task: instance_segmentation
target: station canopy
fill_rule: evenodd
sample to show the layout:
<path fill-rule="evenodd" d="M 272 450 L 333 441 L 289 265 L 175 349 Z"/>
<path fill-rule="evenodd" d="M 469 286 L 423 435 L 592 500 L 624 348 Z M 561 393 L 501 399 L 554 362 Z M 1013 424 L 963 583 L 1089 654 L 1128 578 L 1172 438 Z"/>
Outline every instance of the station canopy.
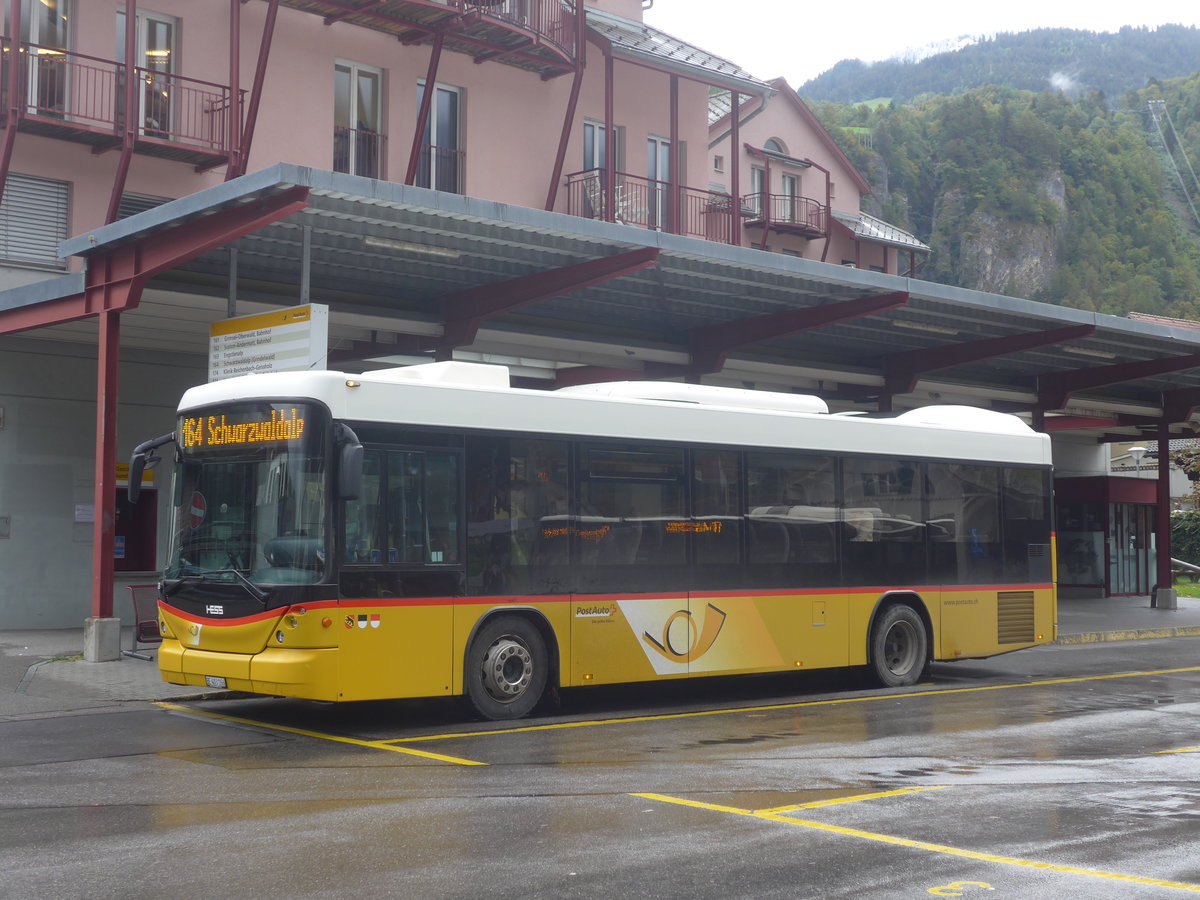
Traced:
<path fill-rule="evenodd" d="M 509 364 L 516 383 L 542 387 L 613 379 L 672 378 L 819 394 L 836 410 L 898 409 L 935 403 L 961 403 L 1034 414 L 1047 431 L 1070 431 L 1099 440 L 1136 440 L 1166 420 L 1173 436 L 1192 436 L 1192 409 L 1200 403 L 1200 331 L 1184 323 L 1110 316 L 827 263 L 282 163 L 134 215 L 63 242 L 61 254 L 83 256 L 90 266 L 116 248 L 184 232 L 191 225 L 293 195 L 305 198 L 297 212 L 154 274 L 137 305 L 121 314 L 121 350 L 159 351 L 203 366 L 213 321 L 312 301 L 330 307 L 330 367 L 351 372 L 450 356 Z M 82 290 L 83 276 L 70 275 L 0 294 L 0 321 L 37 322 L 36 338 L 95 342 L 95 318 L 37 314 Z"/>

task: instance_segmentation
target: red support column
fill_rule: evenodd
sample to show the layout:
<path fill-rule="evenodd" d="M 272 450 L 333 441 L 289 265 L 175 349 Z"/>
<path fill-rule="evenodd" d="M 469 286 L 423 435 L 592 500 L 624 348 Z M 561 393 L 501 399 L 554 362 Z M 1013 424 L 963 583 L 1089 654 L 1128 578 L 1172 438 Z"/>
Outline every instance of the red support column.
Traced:
<path fill-rule="evenodd" d="M 1171 562 L 1172 552 L 1171 543 L 1170 464 L 1170 423 L 1161 420 L 1157 429 L 1158 456 L 1156 494 L 1156 585 L 1151 598 L 1152 605 L 1176 609 L 1177 603 L 1173 587 Z"/>
<path fill-rule="evenodd" d="M 729 243 L 740 246 L 741 242 L 741 208 L 740 185 L 741 146 L 740 137 L 740 93 L 734 89 L 731 93 L 731 125 L 730 158 L 727 163 L 730 168 L 731 218 Z"/>
<path fill-rule="evenodd" d="M 92 616 L 98 618 L 111 618 L 113 614 L 116 452 L 120 311 L 105 311 L 100 314 L 97 371 L 95 471 Z"/>

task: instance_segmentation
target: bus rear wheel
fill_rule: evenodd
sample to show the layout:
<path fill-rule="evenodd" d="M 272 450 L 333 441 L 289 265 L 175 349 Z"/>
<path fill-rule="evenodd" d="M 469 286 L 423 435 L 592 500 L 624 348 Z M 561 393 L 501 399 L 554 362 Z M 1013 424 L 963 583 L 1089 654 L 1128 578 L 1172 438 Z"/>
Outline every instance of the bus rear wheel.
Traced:
<path fill-rule="evenodd" d="M 485 623 L 472 641 L 466 657 L 465 684 L 468 699 L 475 711 L 482 717 L 495 720 L 521 718 L 532 711 L 544 693 L 548 679 L 549 659 L 544 639 L 536 627 L 527 620 L 518 616 L 499 616 Z"/>
<path fill-rule="evenodd" d="M 881 612 L 872 629 L 870 643 L 870 662 L 876 676 L 883 685 L 890 687 L 913 685 L 918 681 L 926 666 L 928 655 L 928 635 L 920 615 L 907 605 L 892 605 Z"/>

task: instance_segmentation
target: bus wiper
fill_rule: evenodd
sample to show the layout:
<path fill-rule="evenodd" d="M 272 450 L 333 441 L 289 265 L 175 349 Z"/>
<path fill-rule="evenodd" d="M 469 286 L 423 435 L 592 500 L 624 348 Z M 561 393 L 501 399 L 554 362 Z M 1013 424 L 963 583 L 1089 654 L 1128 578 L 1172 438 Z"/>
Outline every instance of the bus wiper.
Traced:
<path fill-rule="evenodd" d="M 260 588 L 247 578 L 239 570 L 226 568 L 208 571 L 200 574 L 190 575 L 181 575 L 177 581 L 163 589 L 163 596 L 168 597 L 174 594 L 186 583 L 202 583 L 208 580 L 209 576 L 227 574 L 232 575 L 265 609 L 271 593 Z"/>

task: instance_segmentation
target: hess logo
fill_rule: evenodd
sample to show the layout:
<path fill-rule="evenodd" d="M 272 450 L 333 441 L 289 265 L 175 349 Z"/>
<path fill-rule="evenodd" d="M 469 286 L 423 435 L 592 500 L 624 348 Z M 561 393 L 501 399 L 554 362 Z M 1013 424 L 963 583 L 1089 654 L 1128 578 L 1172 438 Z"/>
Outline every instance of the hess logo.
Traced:
<path fill-rule="evenodd" d="M 724 624 L 726 613 L 709 603 L 704 611 L 702 626 L 698 626 L 695 618 L 689 610 L 679 610 L 671 614 L 664 623 L 661 640 L 657 640 L 648 632 L 644 632 L 643 639 L 651 648 L 670 661 L 678 663 L 690 662 L 704 655 L 714 644 Z M 686 628 L 678 623 L 686 622 Z"/>
<path fill-rule="evenodd" d="M 215 604 L 208 604 L 205 608 L 205 612 L 210 615 L 224 615 L 224 609 L 223 605 Z"/>

